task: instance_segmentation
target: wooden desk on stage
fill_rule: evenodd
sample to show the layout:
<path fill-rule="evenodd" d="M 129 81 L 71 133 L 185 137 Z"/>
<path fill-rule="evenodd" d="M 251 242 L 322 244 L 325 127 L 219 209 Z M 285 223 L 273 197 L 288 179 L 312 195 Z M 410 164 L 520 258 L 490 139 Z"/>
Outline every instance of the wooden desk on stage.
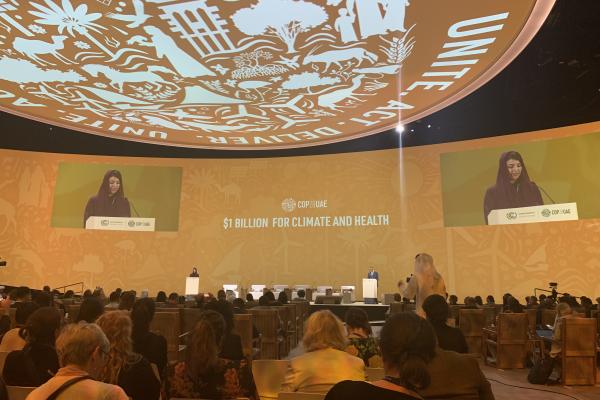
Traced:
<path fill-rule="evenodd" d="M 311 302 L 310 304 L 309 313 L 322 310 L 329 310 L 344 321 L 345 315 L 349 308 L 357 307 L 363 309 L 367 314 L 370 321 L 382 321 L 386 319 L 386 312 L 388 311 L 389 305 L 379 304 L 366 304 L 362 302 L 357 302 L 350 304 L 315 304 Z"/>

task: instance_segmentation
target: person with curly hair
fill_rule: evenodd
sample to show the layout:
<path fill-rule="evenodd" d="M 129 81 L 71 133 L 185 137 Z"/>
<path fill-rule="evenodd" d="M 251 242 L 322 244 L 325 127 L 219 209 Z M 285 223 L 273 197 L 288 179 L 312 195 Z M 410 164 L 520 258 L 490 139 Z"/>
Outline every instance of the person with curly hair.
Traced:
<path fill-rule="evenodd" d="M 186 350 L 185 360 L 169 366 L 165 387 L 167 398 L 175 398 L 233 399 L 243 397 L 253 400 L 258 400 L 258 395 L 250 367 L 245 359 L 239 360 L 230 360 L 219 357 L 226 332 L 226 323 L 222 315 L 215 311 L 209 310 L 203 312 L 188 339 Z"/>
<path fill-rule="evenodd" d="M 96 321 L 110 342 L 110 348 L 108 352 L 108 360 L 101 372 L 100 377 L 103 382 L 118 385 L 134 400 L 157 400 L 160 396 L 160 383 L 153 371 L 149 362 L 139 354 L 133 352 L 132 335 L 132 324 L 128 311 L 112 311 L 104 314 Z"/>

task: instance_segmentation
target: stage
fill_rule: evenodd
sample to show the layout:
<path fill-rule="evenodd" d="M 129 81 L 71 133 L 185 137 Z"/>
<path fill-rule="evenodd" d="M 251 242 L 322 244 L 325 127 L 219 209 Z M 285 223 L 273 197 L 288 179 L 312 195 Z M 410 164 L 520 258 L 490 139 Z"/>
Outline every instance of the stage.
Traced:
<path fill-rule="evenodd" d="M 309 311 L 311 313 L 321 310 L 329 310 L 344 321 L 345 315 L 349 308 L 357 307 L 363 309 L 367 314 L 370 321 L 384 321 L 386 318 L 386 313 L 389 309 L 389 305 L 381 304 L 366 304 L 363 302 L 356 302 L 349 304 L 316 304 L 311 301 Z"/>

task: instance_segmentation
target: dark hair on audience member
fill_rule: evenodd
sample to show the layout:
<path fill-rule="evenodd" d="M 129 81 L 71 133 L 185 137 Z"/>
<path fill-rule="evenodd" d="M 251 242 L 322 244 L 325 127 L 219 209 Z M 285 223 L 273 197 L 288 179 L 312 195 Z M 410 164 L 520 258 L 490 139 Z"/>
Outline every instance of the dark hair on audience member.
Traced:
<path fill-rule="evenodd" d="M 448 299 L 449 304 L 456 305 L 458 301 L 458 297 L 455 295 L 450 295 Z"/>
<path fill-rule="evenodd" d="M 214 301 L 208 303 L 205 307 L 206 310 L 211 310 L 219 313 L 223 318 L 225 322 L 226 326 L 226 333 L 230 333 L 233 329 L 233 321 L 234 317 L 233 308 L 232 304 L 224 300 L 220 300 Z"/>
<path fill-rule="evenodd" d="M 35 303 L 31 302 L 20 302 L 15 304 L 15 320 L 17 324 L 21 326 L 25 325 L 29 316 L 33 314 L 39 307 L 39 305 Z"/>
<path fill-rule="evenodd" d="M 73 298 L 75 293 L 74 292 L 73 290 L 68 290 L 64 293 L 63 298 Z"/>
<path fill-rule="evenodd" d="M 372 335 L 372 329 L 368 317 L 367 313 L 361 308 L 349 307 L 349 308 L 345 315 L 345 322 L 348 327 L 355 328 L 360 328 L 364 330 L 368 335 Z"/>
<path fill-rule="evenodd" d="M 258 304 L 260 306 L 268 306 L 269 304 L 269 299 L 264 295 L 263 295 L 259 297 Z"/>
<path fill-rule="evenodd" d="M 380 345 L 384 365 L 390 366 L 398 371 L 400 384 L 408 389 L 417 391 L 426 388 L 430 385 L 431 379 L 426 365 L 435 355 L 436 340 L 434 331 L 429 322 L 413 313 L 402 312 L 390 316 L 382 328 L 380 338 Z"/>
<path fill-rule="evenodd" d="M 42 290 L 46 292 L 50 292 L 51 290 L 50 286 L 46 285 L 44 285 Z"/>
<path fill-rule="evenodd" d="M 278 296 L 277 301 L 278 301 L 283 304 L 288 304 L 288 297 L 285 291 L 281 291 Z"/>
<path fill-rule="evenodd" d="M 110 293 L 109 298 L 109 302 L 111 303 L 115 303 L 119 302 L 119 298 L 120 298 L 119 294 L 115 291 L 114 291 Z"/>
<path fill-rule="evenodd" d="M 233 307 L 238 309 L 243 310 L 245 306 L 245 303 L 243 299 L 241 298 L 235 298 L 232 302 Z"/>
<path fill-rule="evenodd" d="M 548 297 L 544 294 L 540 294 L 539 299 L 540 303 L 541 302 L 547 298 Z"/>
<path fill-rule="evenodd" d="M 433 326 L 445 325 L 447 320 L 449 317 L 449 306 L 441 295 L 434 294 L 427 297 L 424 301 L 422 307 L 426 314 L 427 319 Z"/>
<path fill-rule="evenodd" d="M 121 310 L 131 310 L 132 307 L 136 299 L 135 297 L 135 293 L 131 291 L 125 291 L 127 292 L 123 292 L 120 298 L 120 301 L 118 309 Z"/>
<path fill-rule="evenodd" d="M 517 299 L 511 296 L 508 300 L 508 310 L 512 312 L 513 313 L 523 313 L 524 309 Z"/>
<path fill-rule="evenodd" d="M 86 298 L 91 297 L 93 293 L 92 292 L 90 289 L 86 289 L 83 294 L 83 297 Z"/>
<path fill-rule="evenodd" d="M 156 302 L 165 302 L 167 301 L 167 297 L 165 292 L 163 291 L 159 291 L 157 294 L 156 298 Z"/>
<path fill-rule="evenodd" d="M 195 378 L 205 373 L 213 367 L 217 361 L 225 334 L 225 322 L 220 313 L 211 310 L 203 312 L 191 333 L 187 342 L 185 361 L 187 371 L 190 377 Z"/>
<path fill-rule="evenodd" d="M 21 286 L 17 288 L 16 287 L 14 294 L 15 299 L 19 300 L 20 299 L 24 299 L 30 296 L 31 292 L 30 288 L 26 286 Z"/>
<path fill-rule="evenodd" d="M 173 292 L 169 294 L 168 299 L 170 301 L 174 302 L 178 302 L 179 297 L 178 293 L 174 292 Z"/>
<path fill-rule="evenodd" d="M 142 298 L 137 300 L 136 300 L 131 310 L 131 319 L 133 324 L 132 331 L 132 337 L 134 342 L 141 342 L 144 337 L 150 330 L 150 325 L 155 313 L 155 302 L 150 298 Z"/>
<path fill-rule="evenodd" d="M 45 307 L 52 306 L 53 304 L 53 298 L 51 293 L 47 291 L 40 291 L 35 294 L 33 301 L 40 307 Z"/>
<path fill-rule="evenodd" d="M 104 312 L 104 308 L 103 304 L 100 299 L 96 297 L 91 296 L 84 299 L 80 306 L 79 312 L 76 319 L 76 322 L 85 321 L 89 323 L 94 323 L 99 316 Z"/>
<path fill-rule="evenodd" d="M 33 312 L 29 317 L 24 327 L 20 329 L 19 336 L 27 342 L 27 346 L 37 343 L 54 346 L 55 340 L 55 334 L 61 325 L 61 315 L 57 309 L 53 307 L 42 307 Z"/>
<path fill-rule="evenodd" d="M 305 298 L 306 294 L 306 293 L 304 289 L 301 289 L 297 291 L 297 296 L 300 298 Z"/>
<path fill-rule="evenodd" d="M 254 301 L 254 298 L 252 294 L 251 293 L 247 293 L 246 296 L 246 301 Z"/>
<path fill-rule="evenodd" d="M 495 301 L 494 296 L 490 295 L 489 294 L 486 298 L 486 302 L 489 304 L 495 304 Z"/>
<path fill-rule="evenodd" d="M 226 300 L 226 293 L 223 289 L 219 289 L 217 293 L 217 299 L 220 300 Z"/>
<path fill-rule="evenodd" d="M 178 298 L 178 304 L 185 304 L 186 300 L 186 297 L 182 295 L 181 294 Z"/>
<path fill-rule="evenodd" d="M 483 305 L 483 301 L 481 296 L 478 295 L 474 297 L 475 302 L 476 304 L 481 306 Z"/>
<path fill-rule="evenodd" d="M 269 291 L 266 291 L 263 296 L 266 297 L 269 302 L 274 302 L 276 300 L 273 292 Z"/>

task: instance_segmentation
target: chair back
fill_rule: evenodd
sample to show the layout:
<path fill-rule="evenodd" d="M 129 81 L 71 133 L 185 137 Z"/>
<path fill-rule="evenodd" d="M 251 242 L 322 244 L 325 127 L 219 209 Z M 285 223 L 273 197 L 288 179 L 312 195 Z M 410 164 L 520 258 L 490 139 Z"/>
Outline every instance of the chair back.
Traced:
<path fill-rule="evenodd" d="M 16 326 L 16 308 L 9 308 L 9 309 L 10 329 L 14 329 Z"/>
<path fill-rule="evenodd" d="M 299 392 L 280 392 L 278 398 L 280 400 L 324 400 L 326 395 L 326 394 L 317 393 Z"/>
<path fill-rule="evenodd" d="M 485 321 L 484 309 L 459 309 L 459 328 L 464 334 L 468 347 L 470 353 L 482 353 L 483 328 L 486 326 Z"/>
<path fill-rule="evenodd" d="M 404 310 L 404 304 L 401 302 L 394 302 L 390 303 L 390 315 L 392 315 L 403 312 Z"/>
<path fill-rule="evenodd" d="M 25 400 L 27 397 L 36 387 L 32 387 L 12 386 L 7 386 L 8 399 L 11 400 Z"/>
<path fill-rule="evenodd" d="M 252 314 L 234 314 L 234 327 L 233 331 L 240 336 L 242 345 L 243 352 L 245 357 L 249 359 L 252 357 L 253 351 L 253 327 Z"/>
<path fill-rule="evenodd" d="M 70 305 L 65 305 L 66 313 L 68 313 L 68 316 L 69 322 L 74 323 L 77 321 L 78 315 L 80 311 L 80 308 L 81 304 L 68 304 Z"/>
<path fill-rule="evenodd" d="M 5 361 L 7 357 L 10 352 L 0 352 L 0 375 L 2 374 Z"/>
<path fill-rule="evenodd" d="M 537 309 L 525 309 L 526 312 L 528 320 L 528 330 L 530 334 L 534 334 L 536 330 Z"/>
<path fill-rule="evenodd" d="M 179 309 L 181 321 L 181 332 L 189 332 L 193 330 L 195 326 L 198 321 L 203 310 L 199 308 L 182 308 L 184 309 Z"/>
<path fill-rule="evenodd" d="M 179 337 L 181 333 L 180 324 L 179 309 L 174 309 L 170 312 L 156 312 L 150 326 L 150 330 L 155 333 L 164 336 L 167 342 L 167 353 L 169 362 L 178 360 L 179 346 Z"/>
<path fill-rule="evenodd" d="M 525 362 L 527 354 L 528 328 L 529 329 L 527 313 L 503 313 L 499 315 L 497 331 L 497 342 L 498 346 L 497 353 L 497 367 L 502 369 L 517 368 L 525 368 Z"/>
<path fill-rule="evenodd" d="M 383 368 L 378 368 L 366 367 L 365 370 L 366 380 L 370 382 L 371 382 L 383 379 L 385 377 L 385 373 Z"/>
<path fill-rule="evenodd" d="M 556 316 L 556 310 L 550 309 L 543 309 L 542 312 L 542 324 L 546 325 L 550 325 L 553 326 L 555 322 Z"/>
<path fill-rule="evenodd" d="M 459 312 L 461 308 L 464 308 L 464 305 L 460 305 L 456 304 L 457 305 L 449 305 L 449 314 L 450 318 L 453 318 L 457 323 L 458 326 L 459 316 Z"/>
<path fill-rule="evenodd" d="M 268 398 L 276 399 L 280 390 L 289 366 L 289 360 L 254 360 L 252 363 L 252 371 L 258 394 L 261 399 Z"/>
<path fill-rule="evenodd" d="M 594 385 L 596 382 L 596 358 L 597 324 L 596 320 L 589 318 L 565 318 L 562 322 L 561 330 L 562 352 L 562 385 Z"/>
<path fill-rule="evenodd" d="M 261 358 L 270 359 L 280 359 L 280 350 L 278 332 L 280 325 L 278 307 L 270 308 L 256 308 L 256 307 L 249 310 L 253 317 L 254 323 L 261 335 Z"/>
<path fill-rule="evenodd" d="M 485 317 L 485 326 L 491 326 L 495 324 L 495 322 L 496 310 L 494 306 L 483 306 L 483 310 Z"/>

